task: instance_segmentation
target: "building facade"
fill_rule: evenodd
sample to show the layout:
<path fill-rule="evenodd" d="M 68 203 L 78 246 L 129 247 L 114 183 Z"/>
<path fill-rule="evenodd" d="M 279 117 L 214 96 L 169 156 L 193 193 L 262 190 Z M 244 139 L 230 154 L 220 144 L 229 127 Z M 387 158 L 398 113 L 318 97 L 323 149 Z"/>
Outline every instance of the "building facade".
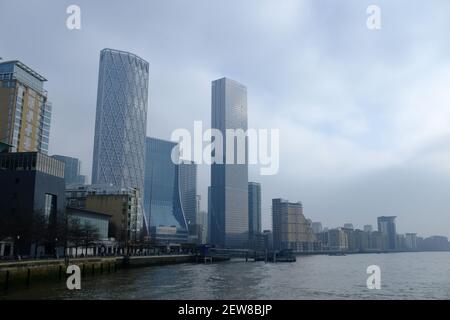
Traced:
<path fill-rule="evenodd" d="M 85 183 L 85 176 L 84 176 L 80 174 L 81 168 L 81 162 L 79 159 L 71 157 L 59 155 L 54 155 L 52 157 L 64 163 L 65 164 L 64 175 L 65 182 L 68 187 L 68 185 L 79 184 L 84 185 Z"/>
<path fill-rule="evenodd" d="M 387 239 L 387 244 L 386 249 L 389 250 L 396 250 L 397 248 L 397 240 L 396 225 L 395 221 L 396 217 L 394 216 L 381 216 L 383 217 L 378 217 L 378 231 L 381 232 L 386 235 Z"/>
<path fill-rule="evenodd" d="M 188 161 L 183 161 L 178 165 L 179 177 L 179 183 L 181 202 L 188 227 L 192 225 L 193 226 L 197 224 L 197 166 L 194 162 Z"/>
<path fill-rule="evenodd" d="M 249 223 L 249 240 L 254 241 L 257 236 L 261 234 L 261 184 L 254 182 L 248 182 L 248 201 Z"/>
<path fill-rule="evenodd" d="M 405 244 L 407 249 L 410 250 L 416 250 L 418 249 L 417 238 L 417 234 L 415 233 L 406 233 L 405 236 Z"/>
<path fill-rule="evenodd" d="M 303 214 L 303 207 L 301 202 L 291 202 L 281 199 L 272 199 L 272 206 L 273 232 L 273 238 L 274 248 L 280 250 L 285 249 L 289 249 L 300 252 L 304 252 L 317 250 L 319 245 L 313 232 L 308 222 Z"/>
<path fill-rule="evenodd" d="M 27 152 L 23 153 L 0 153 L 0 233 L 18 241 L 15 247 L 20 255 L 28 255 L 48 253 L 52 253 L 52 249 L 55 245 L 54 240 L 57 236 L 58 228 L 65 220 L 65 199 L 64 164 L 44 154 L 35 152 Z"/>
<path fill-rule="evenodd" d="M 311 226 L 314 233 L 317 234 L 322 232 L 323 230 L 322 223 L 320 222 L 312 222 Z"/>
<path fill-rule="evenodd" d="M 143 240 L 143 234 L 141 231 L 142 196 L 139 189 L 135 188 L 124 188 L 120 189 L 108 186 L 103 189 L 99 187 L 95 190 L 87 191 L 83 209 L 88 211 L 104 213 L 110 215 L 110 225 L 109 235 L 115 239 L 124 246 L 130 243 Z"/>
<path fill-rule="evenodd" d="M 223 78 L 212 82 L 212 128 L 221 132 L 223 137 L 222 150 L 219 150 L 221 144 L 216 145 L 218 150 L 214 150 L 212 156 L 214 160 L 211 166 L 211 178 L 209 231 L 211 243 L 216 246 L 234 248 L 242 248 L 248 246 L 248 232 L 249 228 L 248 213 L 248 162 L 247 137 L 242 142 L 234 136 L 234 141 L 227 141 L 227 130 L 241 130 L 247 132 L 247 88 L 234 80 Z M 238 152 L 234 152 L 234 159 L 227 158 L 226 146 L 229 142 L 230 146 L 234 142 L 234 151 L 238 149 L 238 145 L 243 143 L 243 147 L 239 149 L 242 154 L 238 155 Z M 238 157 L 245 157 L 244 161 L 238 162 Z"/>
<path fill-rule="evenodd" d="M 48 153 L 52 107 L 47 98 L 47 93 L 44 89 L 44 84 L 47 80 L 42 76 L 18 60 L 0 63 L 0 141 L 11 145 L 10 152 L 39 152 L 44 154 Z"/>
<path fill-rule="evenodd" d="M 149 223 L 149 230 L 152 240 L 156 243 L 162 244 L 167 243 L 183 243 L 188 241 L 188 228 L 181 200 L 179 166 L 172 161 L 172 150 L 176 147 L 176 143 L 154 138 L 146 138 L 146 145 L 145 189 L 144 200 L 146 219 Z M 194 195 L 194 207 L 196 204 L 195 193 Z"/>
<path fill-rule="evenodd" d="M 143 194 L 145 165 L 145 147 L 148 95 L 149 63 L 132 53 L 109 49 L 101 50 L 99 73 L 95 131 L 92 176 L 92 184 L 109 185 L 121 188 L 138 188 Z M 144 216 L 142 211 L 138 218 L 143 220 Z"/>

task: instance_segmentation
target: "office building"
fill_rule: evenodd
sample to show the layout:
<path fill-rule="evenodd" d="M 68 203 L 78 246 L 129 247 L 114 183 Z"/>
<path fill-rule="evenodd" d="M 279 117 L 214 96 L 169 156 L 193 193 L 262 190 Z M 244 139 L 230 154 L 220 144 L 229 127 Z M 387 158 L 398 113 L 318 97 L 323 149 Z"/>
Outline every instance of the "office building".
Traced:
<path fill-rule="evenodd" d="M 64 222 L 65 212 L 65 202 L 64 163 L 38 152 L 25 152 L 23 153 L 0 153 L 0 227 L 3 234 L 17 240 L 15 247 L 18 253 L 22 255 L 37 255 L 53 252 L 54 243 L 46 241 L 45 244 L 43 239 L 56 239 L 58 226 Z"/>
<path fill-rule="evenodd" d="M 348 229 L 353 230 L 354 228 L 353 224 L 351 223 L 345 223 L 344 226 L 345 229 Z"/>
<path fill-rule="evenodd" d="M 363 231 L 368 232 L 369 232 L 369 233 L 373 231 L 373 229 L 372 225 L 364 225 L 363 230 Z"/>
<path fill-rule="evenodd" d="M 105 49 L 101 51 L 100 59 L 95 130 L 92 175 L 92 184 L 114 186 L 118 188 L 137 188 L 143 194 L 145 165 L 145 147 L 148 95 L 149 63 L 132 53 L 109 49 Z M 137 218 L 144 220 L 142 211 Z M 138 224 L 144 225 L 143 221 Z"/>
<path fill-rule="evenodd" d="M 249 228 L 248 209 L 248 162 L 247 137 L 241 138 L 234 137 L 233 141 L 227 141 L 227 130 L 241 130 L 247 133 L 247 90 L 245 86 L 227 78 L 223 78 L 212 82 L 212 113 L 211 126 L 222 133 L 223 141 L 222 150 L 213 150 L 213 160 L 218 161 L 211 164 L 210 227 L 209 233 L 211 243 L 217 246 L 233 248 L 242 248 L 248 246 L 248 232 Z M 234 145 L 233 158 L 226 156 L 227 144 Z"/>
<path fill-rule="evenodd" d="M 396 250 L 397 248 L 397 237 L 395 219 L 397 218 L 394 216 L 381 216 L 383 217 L 378 217 L 378 231 L 381 232 L 387 236 L 387 245 L 386 249 L 389 250 Z"/>
<path fill-rule="evenodd" d="M 44 154 L 48 154 L 52 107 L 47 98 L 47 92 L 44 88 L 44 84 L 47 80 L 41 75 L 18 60 L 0 63 L 0 141 L 10 145 L 9 152 L 39 152 Z"/>
<path fill-rule="evenodd" d="M 301 202 L 294 203 L 281 199 L 272 199 L 273 236 L 274 249 L 289 249 L 300 252 L 317 250 L 318 243 L 312 230 L 303 213 L 303 207 Z"/>
<path fill-rule="evenodd" d="M 79 159 L 71 157 L 59 155 L 54 155 L 52 157 L 64 163 L 65 165 L 64 173 L 64 177 L 66 185 L 67 186 L 75 184 L 81 184 L 81 185 L 85 184 L 85 176 L 80 174 L 81 166 L 81 162 Z"/>
<path fill-rule="evenodd" d="M 188 226 L 197 224 L 197 208 L 198 204 L 197 197 L 197 166 L 194 162 L 190 161 L 183 161 L 178 165 L 179 175 L 179 183 L 181 202 L 183 209 Z"/>
<path fill-rule="evenodd" d="M 146 218 L 149 223 L 149 229 L 150 235 L 155 243 L 164 244 L 173 244 L 188 242 L 188 228 L 181 201 L 179 166 L 172 161 L 172 150 L 176 147 L 176 143 L 154 138 L 146 138 L 146 145 L 145 187 L 144 202 Z M 194 194 L 194 206 L 196 205 L 195 192 Z"/>
<path fill-rule="evenodd" d="M 312 222 L 311 227 L 314 233 L 317 234 L 322 232 L 323 230 L 322 223 L 320 222 Z"/>
<path fill-rule="evenodd" d="M 249 238 L 251 241 L 255 239 L 256 236 L 261 234 L 261 184 L 254 182 L 248 182 L 248 204 L 249 220 L 248 218 L 249 224 Z"/>

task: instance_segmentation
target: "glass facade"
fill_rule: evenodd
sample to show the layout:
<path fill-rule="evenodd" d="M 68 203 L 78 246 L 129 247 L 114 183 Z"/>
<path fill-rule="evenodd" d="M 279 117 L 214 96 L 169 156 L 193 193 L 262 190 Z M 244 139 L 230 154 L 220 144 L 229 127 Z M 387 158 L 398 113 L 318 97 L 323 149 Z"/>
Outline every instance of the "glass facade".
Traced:
<path fill-rule="evenodd" d="M 81 166 L 81 162 L 80 160 L 76 158 L 59 155 L 58 155 L 51 156 L 59 161 L 64 162 L 65 166 L 64 173 L 64 177 L 66 185 L 77 184 L 84 184 L 85 180 L 84 176 L 80 175 Z"/>
<path fill-rule="evenodd" d="M 183 209 L 186 219 L 188 226 L 197 224 L 197 165 L 193 162 L 184 162 L 179 165 L 179 174 L 181 201 Z"/>
<path fill-rule="evenodd" d="M 144 185 L 145 157 L 145 145 L 148 97 L 149 63 L 131 53 L 109 49 L 101 50 L 100 61 L 96 118 L 92 178 L 92 184 L 110 185 L 122 188 L 138 188 L 142 193 Z M 139 216 L 143 218 L 143 213 Z"/>
<path fill-rule="evenodd" d="M 210 224 L 209 231 L 211 243 L 223 247 L 245 247 L 248 242 L 248 160 L 244 164 L 212 164 L 211 168 L 210 213 Z M 246 87 L 233 80 L 223 78 L 212 82 L 212 128 L 220 130 L 223 136 L 223 155 L 226 155 L 225 149 L 227 144 L 226 129 L 241 129 L 247 132 L 247 91 Z M 247 148 L 245 148 L 245 159 L 248 159 Z"/>
<path fill-rule="evenodd" d="M 172 142 L 153 138 L 147 138 L 146 147 L 146 159 L 144 204 L 146 217 L 146 221 L 150 221 L 149 230 L 151 237 L 155 237 L 157 241 L 163 239 L 170 241 L 185 242 L 187 239 L 187 225 L 181 202 L 179 183 L 179 169 L 178 165 L 174 164 L 171 157 L 172 151 L 176 144 Z"/>
<path fill-rule="evenodd" d="M 249 213 L 249 238 L 254 239 L 255 236 L 261 233 L 261 184 L 253 182 L 249 182 L 248 187 L 249 209 L 248 207 Z"/>

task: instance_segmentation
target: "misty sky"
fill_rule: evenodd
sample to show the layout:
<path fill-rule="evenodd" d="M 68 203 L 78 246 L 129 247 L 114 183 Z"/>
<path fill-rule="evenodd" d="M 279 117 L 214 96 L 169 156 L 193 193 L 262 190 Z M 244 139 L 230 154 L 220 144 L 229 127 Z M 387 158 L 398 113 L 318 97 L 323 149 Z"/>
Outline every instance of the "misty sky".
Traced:
<path fill-rule="evenodd" d="M 263 228 L 271 227 L 271 199 L 278 197 L 303 202 L 306 217 L 334 228 L 350 221 L 357 227 L 376 223 L 376 216 L 396 214 L 399 233 L 416 232 L 425 236 L 436 234 L 450 235 L 450 40 L 450 1 L 406 1 L 264 0 L 158 0 L 106 1 L 0 0 L 0 55 L 4 60 L 19 59 L 49 79 L 46 87 L 54 108 L 49 153 L 79 157 L 83 162 L 83 173 L 89 176 L 91 172 L 99 55 L 101 48 L 112 48 L 133 52 L 150 62 L 148 135 L 168 140 L 173 130 L 181 128 L 192 130 L 195 119 L 210 125 L 211 81 L 226 76 L 242 83 L 248 87 L 249 128 L 279 128 L 281 140 L 280 171 L 276 176 L 259 176 L 259 167 L 250 167 L 250 180 L 261 182 L 263 195 Z M 66 28 L 66 7 L 74 3 L 81 7 L 82 29 L 74 32 Z M 371 4 L 380 5 L 382 12 L 382 30 L 368 31 L 366 8 Z M 204 166 L 200 168 L 199 187 L 206 210 L 206 193 L 209 182 L 209 168 Z"/>

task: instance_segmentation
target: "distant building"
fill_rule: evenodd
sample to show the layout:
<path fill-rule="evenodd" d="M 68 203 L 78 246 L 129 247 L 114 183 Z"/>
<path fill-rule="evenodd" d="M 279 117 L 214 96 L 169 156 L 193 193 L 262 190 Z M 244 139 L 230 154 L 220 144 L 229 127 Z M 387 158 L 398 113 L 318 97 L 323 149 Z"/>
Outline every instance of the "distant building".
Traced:
<path fill-rule="evenodd" d="M 44 154 L 36 152 L 26 152 L 24 153 L 0 153 L 0 227 L 14 239 L 18 239 L 16 246 L 17 253 L 24 255 L 52 253 L 57 243 L 47 243 L 44 249 L 41 238 L 55 239 L 57 226 L 64 222 L 65 212 L 65 198 L 64 167 L 63 163 Z"/>
<path fill-rule="evenodd" d="M 248 215 L 249 221 L 249 240 L 254 241 L 256 236 L 261 234 L 261 184 L 254 182 L 248 182 L 248 209 L 249 217 Z"/>
<path fill-rule="evenodd" d="M 432 236 L 424 239 L 421 245 L 421 249 L 427 251 L 446 251 L 450 250 L 450 247 L 449 242 L 447 237 L 443 236 Z"/>
<path fill-rule="evenodd" d="M 347 250 L 350 252 L 358 252 L 360 248 L 359 249 L 359 245 L 357 235 L 354 229 L 352 228 L 344 228 L 346 227 L 340 229 L 346 234 L 347 240 Z M 345 224 L 348 226 L 354 227 L 353 226 L 353 225 Z"/>
<path fill-rule="evenodd" d="M 262 233 L 264 240 L 264 249 L 267 250 L 273 250 L 274 247 L 273 242 L 273 235 L 272 231 L 268 230 L 264 230 Z"/>
<path fill-rule="evenodd" d="M 85 183 L 86 178 L 85 176 L 80 174 L 81 166 L 81 162 L 79 159 L 71 157 L 59 155 L 53 155 L 52 157 L 62 162 L 65 164 L 64 175 L 66 186 L 74 184 L 79 184 L 84 185 Z"/>
<path fill-rule="evenodd" d="M 371 225 L 364 225 L 363 231 L 365 232 L 369 232 L 369 233 L 373 231 L 373 226 Z"/>
<path fill-rule="evenodd" d="M 386 249 L 389 250 L 396 250 L 397 248 L 397 240 L 396 225 L 395 221 L 396 217 L 394 216 L 381 216 L 383 217 L 378 217 L 378 231 L 381 232 L 387 236 L 387 245 Z"/>
<path fill-rule="evenodd" d="M 295 203 L 280 199 L 272 199 L 272 206 L 273 232 L 274 249 L 290 249 L 301 252 L 318 250 L 319 244 L 312 230 L 303 213 L 303 207 L 300 201 Z"/>
<path fill-rule="evenodd" d="M 241 139 L 233 137 L 237 150 L 243 139 L 244 162 L 242 159 L 226 159 L 227 134 L 226 129 L 247 131 L 247 87 L 231 79 L 223 78 L 212 82 L 212 100 L 211 127 L 220 131 L 224 137 L 221 151 L 214 150 L 214 155 L 218 152 L 222 151 L 222 161 L 214 162 L 211 166 L 211 188 L 210 195 L 211 205 L 209 209 L 210 231 L 210 240 L 213 245 L 229 248 L 245 248 L 248 244 L 248 232 L 249 228 L 248 213 L 248 161 L 247 138 Z M 239 155 L 235 154 L 235 158 Z"/>
<path fill-rule="evenodd" d="M 417 234 L 415 233 L 406 233 L 405 238 L 405 244 L 407 249 L 410 250 L 416 250 L 418 249 L 417 238 Z"/>
<path fill-rule="evenodd" d="M 349 247 L 348 244 L 348 237 L 346 231 L 345 233 L 342 229 L 336 228 L 338 229 L 330 229 L 328 232 L 328 249 L 331 251 L 347 251 Z"/>
<path fill-rule="evenodd" d="M 176 143 L 159 139 L 148 137 L 146 141 L 145 191 L 144 200 L 146 219 L 149 223 L 149 234 L 153 241 L 158 244 L 173 244 L 186 243 L 188 240 L 188 227 L 183 208 L 181 198 L 180 185 L 179 181 L 180 177 L 179 171 L 180 167 L 173 162 L 172 155 L 172 150 L 176 147 Z M 191 210 L 196 210 L 196 195 L 194 191 L 188 198 L 190 198 L 189 207 L 194 206 Z M 197 227 L 194 226 L 193 235 L 197 234 Z"/>
<path fill-rule="evenodd" d="M 181 202 L 185 216 L 188 226 L 197 224 L 197 166 L 194 162 L 190 161 L 183 161 L 179 166 L 179 188 L 180 192 Z"/>
<path fill-rule="evenodd" d="M 388 239 L 387 234 L 377 231 L 375 231 L 370 233 L 369 243 L 369 247 L 371 251 L 385 251 L 387 248 Z"/>
<path fill-rule="evenodd" d="M 317 234 L 322 232 L 323 230 L 322 223 L 320 222 L 312 222 L 311 226 L 314 233 Z"/>
<path fill-rule="evenodd" d="M 0 62 L 0 141 L 11 145 L 9 152 L 39 152 L 44 154 L 48 154 L 52 107 L 47 98 L 47 92 L 44 88 L 44 84 L 47 80 L 42 76 L 21 62 L 16 60 L 14 61 Z"/>
<path fill-rule="evenodd" d="M 201 243 L 203 244 L 207 243 L 208 227 L 208 216 L 207 212 L 203 211 L 199 211 L 197 217 L 197 221 L 199 226 L 201 226 L 201 235 L 202 233 Z"/>
<path fill-rule="evenodd" d="M 403 251 L 407 249 L 406 244 L 406 239 L 405 235 L 401 234 L 397 234 L 396 239 L 396 250 L 401 251 Z"/>
<path fill-rule="evenodd" d="M 344 228 L 352 230 L 354 229 L 354 227 L 352 223 L 345 223 L 344 226 Z"/>
<path fill-rule="evenodd" d="M 370 232 L 367 232 L 362 230 L 356 229 L 355 231 L 354 229 L 354 234 L 356 245 L 356 251 L 361 252 L 368 252 L 370 249 Z"/>

